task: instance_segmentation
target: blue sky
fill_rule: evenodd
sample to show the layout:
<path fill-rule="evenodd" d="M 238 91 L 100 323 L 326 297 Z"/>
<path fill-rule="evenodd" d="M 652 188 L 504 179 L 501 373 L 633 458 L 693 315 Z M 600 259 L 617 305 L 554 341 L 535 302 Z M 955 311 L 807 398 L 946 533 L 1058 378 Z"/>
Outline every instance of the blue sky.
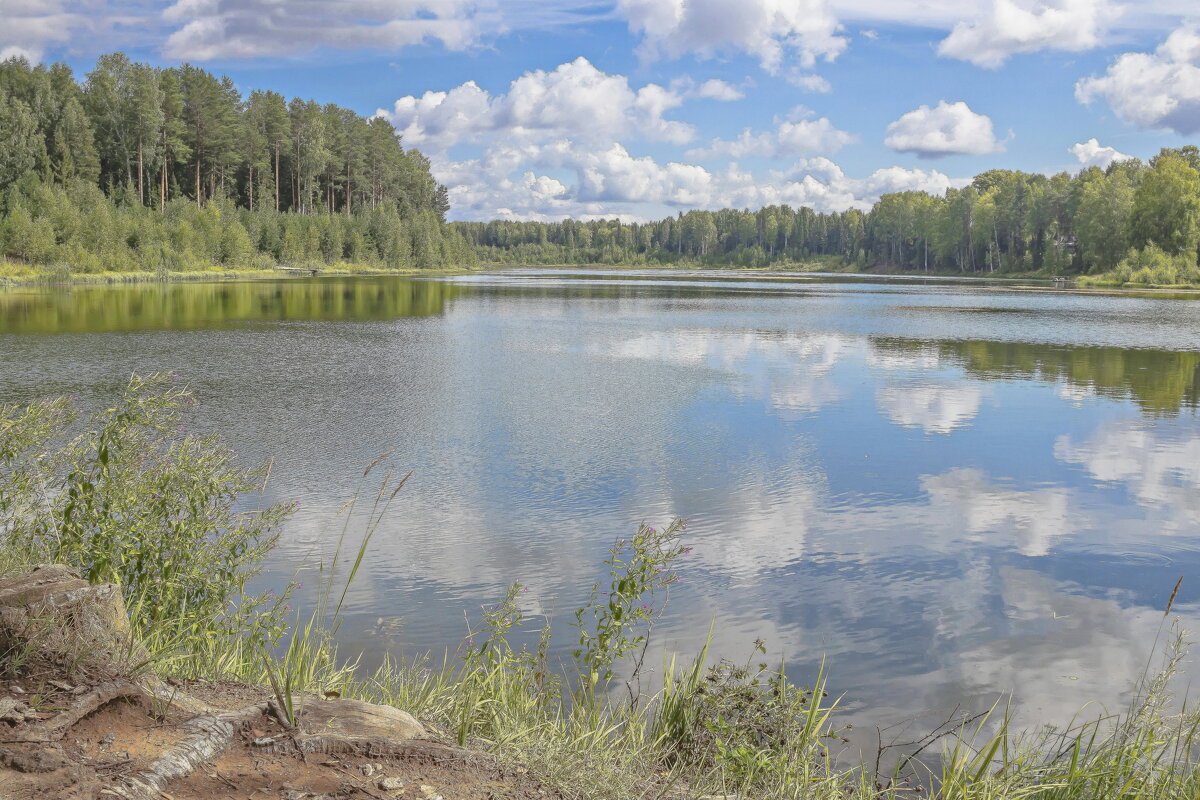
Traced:
<path fill-rule="evenodd" d="M 597 0 L 177 0 L 0 0 L 0 55 L 24 54 L 35 60 L 67 60 L 82 77 L 100 52 L 117 49 L 160 66 L 188 61 L 231 76 L 243 90 L 266 88 L 388 116 L 409 143 L 430 155 L 436 176 L 451 188 L 452 217 L 463 219 L 596 217 L 657 218 L 686 208 L 755 207 L 778 202 L 830 210 L 869 206 L 882 192 L 909 189 L 941 192 L 992 166 L 1052 173 L 1128 156 L 1147 158 L 1162 148 L 1200 140 L 1200 7 L 1192 0 Z"/>

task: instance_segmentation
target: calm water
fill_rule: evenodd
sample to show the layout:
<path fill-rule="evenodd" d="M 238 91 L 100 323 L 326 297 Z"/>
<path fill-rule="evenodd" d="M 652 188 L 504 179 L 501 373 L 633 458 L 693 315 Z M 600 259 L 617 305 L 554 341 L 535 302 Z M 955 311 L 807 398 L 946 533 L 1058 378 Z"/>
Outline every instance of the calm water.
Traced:
<path fill-rule="evenodd" d="M 1089 699 L 1116 700 L 1143 666 L 1171 586 L 1187 574 L 1176 608 L 1193 624 L 1200 615 L 1200 301 L 1040 292 L 964 283 L 871 283 L 771 275 L 517 271 L 441 279 L 364 278 L 0 292 L 0 403 L 65 392 L 88 404 L 102 404 L 132 371 L 174 370 L 187 377 L 202 404 L 198 425 L 219 427 L 249 461 L 274 460 L 273 493 L 302 503 L 275 558 L 274 581 L 329 550 L 340 530 L 336 509 L 354 493 L 365 464 L 393 448 L 393 464 L 416 472 L 381 529 L 352 596 L 345 639 L 374 657 L 386 650 L 454 649 L 464 629 L 463 617 L 518 578 L 531 586 L 526 611 L 550 616 L 569 638 L 569 612 L 597 576 L 606 546 L 644 521 L 689 516 L 692 552 L 656 637 L 663 646 L 690 652 L 715 617 L 718 652 L 742 659 L 760 637 L 803 681 L 826 656 L 837 688 L 864 721 L 886 723 L 963 704 L 985 706 L 1009 690 L 1030 719 L 1063 720 Z"/>

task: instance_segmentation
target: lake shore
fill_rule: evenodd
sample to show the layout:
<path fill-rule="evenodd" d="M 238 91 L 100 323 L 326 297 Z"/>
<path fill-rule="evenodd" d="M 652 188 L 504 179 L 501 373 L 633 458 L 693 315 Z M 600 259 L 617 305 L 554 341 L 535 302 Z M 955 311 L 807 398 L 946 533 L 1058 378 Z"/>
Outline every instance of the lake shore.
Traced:
<path fill-rule="evenodd" d="M 1049 291 L 1153 297 L 1177 295 L 1182 298 L 1200 295 L 1200 285 L 1186 284 L 1175 286 L 1105 282 L 1102 277 L 1082 276 L 1070 278 L 1065 286 L 1054 286 L 1055 276 L 1037 273 L 990 275 L 932 272 L 910 272 L 885 269 L 851 270 L 830 270 L 826 264 L 818 264 L 810 268 L 801 264 L 778 265 L 767 267 L 736 267 L 666 264 L 657 265 L 541 264 L 532 265 L 488 264 L 455 269 L 442 267 L 392 269 L 366 264 L 348 264 L 262 269 L 212 269 L 200 271 L 170 272 L 130 271 L 126 272 L 78 273 L 1 263 L 0 268 L 0 287 L 72 286 L 299 279 L 314 277 L 433 277 L 522 270 L 636 271 L 643 270 L 679 273 L 714 272 L 736 274 L 826 276 L 867 281 L 875 280 L 976 282 L 982 285 L 1001 285 L 1016 290 Z"/>

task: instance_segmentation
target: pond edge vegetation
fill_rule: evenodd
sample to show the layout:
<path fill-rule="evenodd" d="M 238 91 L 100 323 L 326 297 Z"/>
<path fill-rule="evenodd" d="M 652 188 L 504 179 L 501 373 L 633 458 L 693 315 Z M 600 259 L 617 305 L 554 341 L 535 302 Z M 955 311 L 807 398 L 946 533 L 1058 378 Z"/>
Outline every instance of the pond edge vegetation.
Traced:
<path fill-rule="evenodd" d="M 285 267 L 330 269 L 409 270 L 507 265 L 582 265 L 821 269 L 935 275 L 1072 277 L 1089 286 L 1200 286 L 1200 147 L 1165 148 L 1147 162 L 1135 158 L 1055 176 L 993 168 L 941 196 L 915 191 L 884 193 L 872 204 L 836 212 L 777 205 L 751 210 L 691 210 L 655 221 L 608 219 L 543 222 L 508 220 L 446 222 L 452 192 L 433 177 L 429 159 L 415 148 L 405 148 L 395 128 L 381 116 L 365 117 L 345 108 L 258 89 L 245 95 L 228 79 L 189 64 L 160 69 L 117 52 L 103 55 L 80 80 L 65 63 L 35 65 L 18 56 L 0 64 L 0 281 L 115 279 L 116 275 L 250 274 Z"/>
<path fill-rule="evenodd" d="M 352 532 L 344 527 L 333 559 L 319 566 L 323 581 L 313 608 L 293 611 L 294 585 L 278 594 L 248 594 L 248 582 L 259 570 L 292 506 L 276 504 L 245 511 L 244 501 L 264 491 L 270 469 L 246 470 L 217 435 L 186 431 L 191 394 L 167 375 L 133 379 L 110 408 L 82 419 L 66 398 L 0 408 L 0 549 L 7 572 L 46 562 L 68 563 L 94 582 L 114 582 L 121 588 L 136 637 L 151 656 L 146 667 L 165 677 L 236 681 L 269 687 L 291 719 L 303 718 L 305 699 L 329 693 L 399 707 L 463 746 L 484 750 L 525 769 L 566 796 L 587 798 L 675 797 L 806 798 L 840 800 L 926 796 L 942 798 L 1192 798 L 1200 789 L 1197 752 L 1200 712 L 1175 702 L 1170 689 L 1186 649 L 1185 635 L 1163 615 L 1161 665 L 1148 665 L 1123 713 L 1088 713 L 1063 730 L 1016 731 L 1002 707 L 949 723 L 899 752 L 893 768 L 841 762 L 837 698 L 828 697 L 823 669 L 806 689 L 792 684 L 782 666 L 767 663 L 761 641 L 745 661 L 711 660 L 707 644 L 690 663 L 671 659 L 652 684 L 642 668 L 652 628 L 688 551 L 679 519 L 662 528 L 646 525 L 611 546 L 607 575 L 569 622 L 576 644 L 569 664 L 549 664 L 550 625 L 544 625 L 533 648 L 511 644 L 524 625 L 518 582 L 471 624 L 455 657 L 389 658 L 371 674 L 337 652 L 342 605 L 378 526 L 396 502 L 410 476 L 389 470 L 388 453 L 366 466 L 356 500 L 367 522 L 357 549 L 345 549 Z M 13 678 L 23 669 L 18 653 L 0 653 L 0 671 Z"/>

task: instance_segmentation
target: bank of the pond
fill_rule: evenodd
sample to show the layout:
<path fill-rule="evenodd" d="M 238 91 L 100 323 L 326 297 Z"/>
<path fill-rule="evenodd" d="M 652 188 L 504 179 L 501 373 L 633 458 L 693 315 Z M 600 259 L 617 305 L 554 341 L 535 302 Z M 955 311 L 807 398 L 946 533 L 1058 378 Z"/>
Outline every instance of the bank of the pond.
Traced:
<path fill-rule="evenodd" d="M 167 282 L 203 282 L 208 281 L 274 279 L 314 277 L 450 275 L 477 272 L 478 268 L 450 268 L 442 267 L 426 269 L 412 268 L 395 269 L 366 264 L 341 263 L 329 265 L 260 269 L 232 269 L 216 268 L 195 271 L 163 272 L 140 271 L 120 272 L 76 273 L 59 269 L 39 269 L 9 263 L 0 265 L 0 286 L 110 285 Z"/>
<path fill-rule="evenodd" d="M 1123 714 L 1086 714 L 1068 731 L 1011 729 L 1002 711 L 951 719 L 947 725 L 884 753 L 846 757 L 837 701 L 826 696 L 823 670 L 800 687 L 764 658 L 765 642 L 728 662 L 702 648 L 694 658 L 642 675 L 641 658 L 678 559 L 687 553 L 682 523 L 641 527 L 611 546 L 608 577 L 573 615 L 578 648 L 563 666 L 548 663 L 549 627 L 528 636 L 519 582 L 472 620 L 455 656 L 389 659 L 369 675 L 338 650 L 336 639 L 347 589 L 372 547 L 372 536 L 408 480 L 381 456 L 364 469 L 362 503 L 370 507 L 357 551 L 338 552 L 319 570 L 325 582 L 301 616 L 287 608 L 294 594 L 248 596 L 247 583 L 276 543 L 278 525 L 292 510 L 279 503 L 247 512 L 245 504 L 262 493 L 269 473 L 239 467 L 234 454 L 214 436 L 188 434 L 180 423 L 193 398 L 168 377 L 134 378 L 110 408 L 88 417 L 83 438 L 74 438 L 78 411 L 66 398 L 0 408 L 0 576 L 40 563 L 67 563 L 78 576 L 60 574 L 65 599 L 88 596 L 82 575 L 112 603 L 84 603 L 107 622 L 60 624 L 18 602 L 0 610 L 0 717 L 10 726 L 34 727 L 28 742 L 0 742 L 0 769 L 20 764 L 104 766 L 101 786 L 163 774 L 161 757 L 142 769 L 145 752 L 106 755 L 138 712 L 166 723 L 157 747 L 185 755 L 203 741 L 207 759 L 250 765 L 261 748 L 275 797 L 305 789 L 281 784 L 288 774 L 317 786 L 348 765 L 362 775 L 378 761 L 397 771 L 397 755 L 429 753 L 403 744 L 322 740 L 321 699 L 354 699 L 404 710 L 422 722 L 440 746 L 491 760 L 497 770 L 532 781 L 498 786 L 479 771 L 442 795 L 452 798 L 547 796 L 594 799 L 727 797 L 808 800 L 901 800 L 921 790 L 943 800 L 1129 796 L 1191 799 L 1200 789 L 1200 769 L 1193 746 L 1200 731 L 1200 712 L 1176 704 L 1169 691 L 1185 647 L 1164 613 L 1154 649 L 1166 647 L 1162 669 L 1147 668 Z M 418 762 L 387 788 L 389 797 L 430 800 L 439 791 Z M 91 637 L 99 630 L 128 630 L 137 647 L 98 647 Z M 216 711 L 179 708 L 180 695 L 239 700 Z M 154 788 L 182 798 L 203 797 L 209 789 L 178 776 L 180 792 L 166 779 Z M 322 754 L 317 775 L 301 757 L 308 744 Z M 126 658 L 126 672 L 94 659 L 105 652 Z M 147 692 L 146 677 L 185 689 Z M 34 619 L 55 635 L 29 638 Z M 58 752 L 52 746 L 68 731 L 77 731 Z M 274 702 L 273 720 L 264 718 L 263 699 Z M 57 648 L 51 659 L 38 658 L 47 642 Z M 107 707 L 116 699 L 129 699 L 136 707 Z M 246 731 L 237 742 L 227 726 Z M 189 738 L 165 743 L 178 730 Z"/>
<path fill-rule="evenodd" d="M 827 274 L 859 278 L 973 281 L 992 284 L 1020 284 L 1032 281 L 1049 284 L 1064 277 L 1042 272 L 987 274 L 918 270 L 914 271 L 898 270 L 886 265 L 863 268 L 823 259 L 807 262 L 777 263 L 762 267 L 716 266 L 690 262 L 655 264 L 579 264 L 565 263 L 543 264 L 483 263 L 471 267 L 389 268 L 367 263 L 336 263 L 267 268 L 224 268 L 214 265 L 211 269 L 183 271 L 114 271 L 90 273 L 76 273 L 62 267 L 33 266 L 0 261 L 0 286 L 77 285 L 110 285 L 167 282 L 193 282 L 317 277 L 458 275 L 492 271 L 566 269 L 608 271 L 659 270 L 678 273 L 705 271 L 756 274 L 768 273 Z M 1059 289 L 1144 292 L 1148 296 L 1161 292 L 1200 292 L 1200 283 L 1163 284 L 1131 282 L 1101 274 L 1066 277 L 1068 284 Z"/>

